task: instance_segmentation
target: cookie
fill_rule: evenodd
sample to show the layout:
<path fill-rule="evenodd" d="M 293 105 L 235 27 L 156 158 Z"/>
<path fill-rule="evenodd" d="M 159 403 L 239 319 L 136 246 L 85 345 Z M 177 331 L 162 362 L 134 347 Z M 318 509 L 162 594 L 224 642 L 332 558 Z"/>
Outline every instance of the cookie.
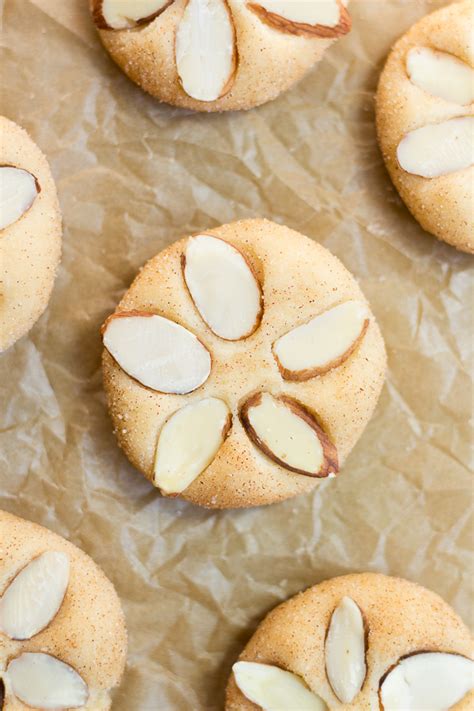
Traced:
<path fill-rule="evenodd" d="M 229 224 L 177 241 L 147 263 L 103 328 L 103 370 L 105 387 L 118 441 L 133 465 L 167 496 L 179 495 L 194 503 L 215 509 L 266 505 L 314 489 L 319 481 L 335 475 L 365 428 L 379 397 L 385 374 L 385 349 L 377 323 L 357 283 L 339 260 L 317 243 L 288 228 L 259 218 Z"/>
<path fill-rule="evenodd" d="M 473 641 L 467 628 L 447 603 L 431 591 L 406 580 L 370 573 L 333 578 L 313 587 L 277 607 L 262 622 L 234 666 L 227 689 L 226 711 L 289 711 L 332 711 L 336 709 L 367 711 L 382 708 L 386 711 L 445 711 L 449 708 L 458 711 L 473 709 L 474 683 Z"/>
<path fill-rule="evenodd" d="M 63 538 L 40 526 L 0 510 L 0 703 L 4 694 L 3 711 L 17 711 L 37 709 L 105 711 L 111 707 L 110 690 L 118 685 L 124 669 L 126 654 L 126 629 L 119 600 L 112 584 L 88 556 Z"/>
<path fill-rule="evenodd" d="M 322 56 L 327 48 L 339 37 L 349 32 L 352 23 L 343 0 L 164 0 L 91 0 L 92 13 L 104 46 L 127 76 L 156 98 L 170 104 L 198 111 L 219 111 L 248 109 L 273 99 L 300 79 Z"/>
<path fill-rule="evenodd" d="M 445 7 L 425 17 L 411 28 L 396 44 L 388 58 L 380 79 L 376 101 L 376 114 L 378 139 L 389 174 L 401 197 L 415 218 L 425 230 L 462 251 L 474 253 L 474 221 L 473 198 L 474 164 L 474 46 L 472 35 L 474 20 L 474 3 L 470 0 Z"/>
<path fill-rule="evenodd" d="M 60 258 L 62 229 L 56 188 L 45 156 L 22 128 L 4 117 L 0 117 L 0 352 L 6 349 L 27 333 L 45 310 L 49 300 Z"/>

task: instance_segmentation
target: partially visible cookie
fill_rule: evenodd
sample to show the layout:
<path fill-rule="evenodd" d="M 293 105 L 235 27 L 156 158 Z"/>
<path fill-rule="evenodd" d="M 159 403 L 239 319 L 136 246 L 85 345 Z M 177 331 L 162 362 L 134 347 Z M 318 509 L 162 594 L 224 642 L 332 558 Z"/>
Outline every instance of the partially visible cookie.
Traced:
<path fill-rule="evenodd" d="M 372 711 L 380 709 L 387 711 L 445 711 L 449 709 L 467 711 L 474 706 L 474 682 L 473 641 L 468 629 L 448 604 L 431 591 L 405 580 L 371 573 L 344 576 L 328 580 L 307 590 L 274 609 L 262 622 L 234 666 L 227 690 L 226 711 L 286 711 L 291 708 L 300 711 Z"/>
<path fill-rule="evenodd" d="M 4 691 L 3 711 L 24 711 L 35 709 L 105 711 L 111 707 L 110 691 L 119 683 L 124 669 L 127 643 L 124 618 L 118 598 L 113 586 L 90 557 L 61 537 L 38 525 L 0 511 L 0 702 Z"/>
<path fill-rule="evenodd" d="M 228 224 L 175 242 L 147 263 L 103 327 L 103 367 L 105 387 L 118 441 L 133 464 L 166 496 L 181 496 L 196 504 L 214 508 L 232 508 L 270 504 L 314 489 L 321 480 L 335 476 L 363 431 L 375 407 L 385 378 L 385 348 L 376 320 L 355 279 L 334 255 L 312 240 L 288 228 L 259 218 Z"/>
<path fill-rule="evenodd" d="M 389 56 L 379 82 L 376 105 L 378 139 L 389 174 L 406 205 L 424 229 L 446 242 L 465 252 L 474 253 L 474 97 L 474 4 L 472 0 L 465 1 L 447 6 L 425 17 L 411 28 L 397 43 Z"/>
<path fill-rule="evenodd" d="M 248 109 L 273 99 L 300 79 L 320 59 L 327 48 L 339 37 L 350 31 L 351 23 L 345 0 L 143 0 L 90 0 L 92 12 L 103 44 L 114 60 L 129 77 L 146 91 L 160 100 L 174 105 L 199 111 L 219 111 Z"/>
<path fill-rule="evenodd" d="M 46 308 L 50 297 L 60 257 L 62 232 L 61 219 L 56 189 L 47 160 L 25 130 L 6 118 L 0 116 L 0 352 L 6 349 L 27 333 Z"/>

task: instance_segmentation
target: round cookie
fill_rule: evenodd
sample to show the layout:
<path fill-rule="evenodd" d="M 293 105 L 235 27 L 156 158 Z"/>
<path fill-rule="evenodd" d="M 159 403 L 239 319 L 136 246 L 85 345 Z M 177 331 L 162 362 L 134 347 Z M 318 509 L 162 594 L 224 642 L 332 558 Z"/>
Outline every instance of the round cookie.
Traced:
<path fill-rule="evenodd" d="M 307 590 L 274 609 L 262 622 L 234 666 L 227 689 L 225 711 L 284 711 L 293 708 L 303 711 L 333 711 L 341 709 L 367 711 L 382 708 L 386 711 L 444 711 L 448 709 L 468 711 L 474 702 L 474 683 L 473 640 L 467 628 L 449 605 L 433 592 L 406 580 L 370 573 L 343 576 L 328 580 Z"/>
<path fill-rule="evenodd" d="M 402 199 L 423 228 L 437 237 L 465 252 L 474 253 L 474 219 L 472 186 L 474 179 L 474 47 L 472 31 L 474 20 L 474 3 L 469 0 L 445 7 L 425 17 L 411 28 L 396 44 L 388 58 L 380 79 L 376 101 L 376 112 L 378 139 L 388 171 Z"/>
<path fill-rule="evenodd" d="M 248 109 L 273 99 L 300 79 L 322 56 L 335 39 L 349 32 L 352 23 L 343 0 L 194 0 L 90 0 L 92 13 L 103 44 L 114 60 L 129 77 L 151 95 L 170 104 L 199 111 L 219 111 Z"/>
<path fill-rule="evenodd" d="M 33 709 L 79 709 L 94 711 L 105 711 L 111 707 L 110 691 L 119 684 L 125 665 L 127 641 L 125 623 L 119 600 L 112 584 L 89 556 L 61 537 L 40 526 L 0 510 L 0 702 L 4 692 L 3 711 L 19 711 Z"/>
<path fill-rule="evenodd" d="M 167 496 L 180 496 L 194 503 L 211 508 L 246 507 L 273 503 L 314 489 L 320 479 L 335 476 L 364 429 L 376 405 L 384 379 L 386 359 L 382 336 L 359 285 L 338 259 L 320 245 L 289 228 L 264 220 L 254 219 L 224 225 L 197 236 L 183 238 L 165 249 L 145 265 L 104 327 L 103 374 L 108 403 L 118 441 L 133 465 Z"/>
<path fill-rule="evenodd" d="M 61 251 L 61 218 L 56 189 L 47 160 L 36 144 L 31 139 L 25 130 L 6 118 L 0 116 L 0 352 L 5 350 L 28 332 L 46 308 L 52 290 Z"/>

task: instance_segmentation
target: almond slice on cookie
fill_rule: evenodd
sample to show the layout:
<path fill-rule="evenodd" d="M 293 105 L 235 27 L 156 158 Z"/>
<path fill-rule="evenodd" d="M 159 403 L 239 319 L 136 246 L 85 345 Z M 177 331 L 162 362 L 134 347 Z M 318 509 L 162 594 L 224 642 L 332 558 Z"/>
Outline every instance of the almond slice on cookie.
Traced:
<path fill-rule="evenodd" d="M 440 652 L 424 652 L 417 654 L 413 654 L 402 659 L 388 673 L 383 679 L 380 686 L 380 698 L 384 711 L 418 711 L 423 708 L 432 711 L 444 711 L 450 708 L 463 699 L 466 694 L 474 688 L 474 662 L 460 655 Z"/>
<path fill-rule="evenodd" d="M 474 101 L 474 69 L 460 59 L 449 53 L 421 46 L 411 48 L 407 55 L 406 62 L 407 72 L 411 82 L 431 95 L 459 105 L 468 105 Z"/>
<path fill-rule="evenodd" d="M 0 230 L 4 229 L 18 221 L 31 207 L 40 191 L 39 183 L 33 175 L 27 171 L 13 166 L 4 165 L 0 167 Z"/>
<path fill-rule="evenodd" d="M 24 653 L 9 662 L 6 674 L 14 694 L 20 701 L 32 708 L 60 711 L 84 706 L 87 702 L 89 694 L 87 685 L 79 674 L 71 666 L 48 654 L 42 653 Z"/>
<path fill-rule="evenodd" d="M 157 446 L 154 469 L 154 483 L 164 493 L 170 495 L 182 492 L 206 469 L 215 457 L 229 432 L 232 422 L 231 414 L 226 404 L 218 398 L 206 398 L 199 401 L 195 401 L 177 411 L 170 417 L 161 430 Z"/>
<path fill-rule="evenodd" d="M 266 392 L 254 394 L 245 402 L 240 411 L 240 418 L 243 426 L 251 441 L 268 457 L 287 470 L 312 477 L 323 478 L 338 472 L 338 455 L 334 445 L 309 410 L 296 400 L 286 396 L 275 397 Z"/>
<path fill-rule="evenodd" d="M 182 88 L 188 96 L 200 101 L 209 102 L 214 101 L 223 96 L 230 90 L 237 65 L 237 51 L 235 30 L 230 10 L 226 0 L 188 0 L 176 33 L 175 48 L 177 70 Z"/>
<path fill-rule="evenodd" d="M 426 125 L 410 132 L 404 137 L 398 146 L 397 157 L 400 167 L 407 172 L 422 177 L 432 179 L 468 168 L 474 164 L 474 117 L 465 117 L 455 118 L 439 123 Z"/>
<path fill-rule="evenodd" d="M 251 662 L 241 661 L 234 664 L 233 669 L 234 676 L 237 686 L 247 699 L 258 705 L 264 711 L 287 711 L 294 709 L 300 711 L 327 711 L 327 706 L 322 699 L 311 691 L 299 676 L 276 666 Z"/>
<path fill-rule="evenodd" d="M 190 238 L 182 259 L 184 279 L 192 299 L 203 320 L 216 335 L 226 340 L 232 341 L 247 338 L 258 328 L 262 317 L 263 305 L 263 298 L 260 284 L 246 259 L 238 249 L 221 239 L 208 235 L 201 235 Z"/>
<path fill-rule="evenodd" d="M 69 560 L 66 554 L 61 552 L 48 551 L 34 559 L 16 575 L 0 599 L 0 630 L 9 637 L 16 640 L 24 640 L 29 639 L 47 627 L 54 618 L 62 605 L 69 581 Z"/>
<path fill-rule="evenodd" d="M 361 689 L 365 679 L 367 671 L 365 658 L 366 652 L 366 638 L 363 616 L 358 606 L 350 597 L 344 596 L 333 612 L 327 634 L 325 646 L 325 657 L 327 677 L 335 694 L 342 703 L 352 703 Z"/>
<path fill-rule="evenodd" d="M 324 374 L 344 363 L 356 349 L 366 333 L 370 321 L 368 307 L 364 302 L 352 300 L 331 308 L 302 325 L 296 327 L 278 339 L 273 346 L 273 353 L 283 378 L 294 381 L 304 381 L 316 376 Z"/>
<path fill-rule="evenodd" d="M 211 369 L 211 357 L 209 352 L 196 336 L 179 324 L 156 314 L 132 311 L 113 314 L 105 323 L 102 330 L 104 346 L 115 360 L 126 373 L 143 385 L 162 393 L 185 394 L 195 390 L 208 379 Z"/>
<path fill-rule="evenodd" d="M 289 34 L 311 37 L 328 38 L 336 38 L 349 32 L 351 28 L 351 20 L 348 12 L 341 0 L 248 0 L 248 5 L 260 18 L 264 22 L 273 28 Z"/>
<path fill-rule="evenodd" d="M 129 29 L 150 22 L 165 10 L 175 0 L 94 0 L 92 7 L 93 17 L 96 24 L 100 29 L 105 29 L 118 30 Z"/>

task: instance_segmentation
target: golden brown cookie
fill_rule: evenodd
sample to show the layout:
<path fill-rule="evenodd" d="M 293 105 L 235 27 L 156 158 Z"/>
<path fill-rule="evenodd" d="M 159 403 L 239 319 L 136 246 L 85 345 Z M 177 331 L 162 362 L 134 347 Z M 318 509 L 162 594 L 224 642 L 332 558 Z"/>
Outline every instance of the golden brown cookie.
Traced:
<path fill-rule="evenodd" d="M 91 8 L 102 42 L 114 60 L 129 77 L 146 91 L 160 100 L 178 106 L 200 111 L 218 111 L 248 109 L 273 99 L 300 79 L 320 59 L 327 48 L 339 37 L 350 31 L 351 23 L 345 0 L 91 0 Z"/>
<path fill-rule="evenodd" d="M 89 556 L 61 537 L 38 525 L 0 511 L 0 702 L 4 693 L 3 711 L 24 711 L 35 709 L 105 711 L 111 707 L 110 691 L 119 683 L 124 669 L 126 654 L 126 632 L 124 619 L 119 600 L 113 586 Z"/>
<path fill-rule="evenodd" d="M 46 308 L 50 297 L 60 257 L 62 229 L 56 188 L 45 156 L 22 128 L 4 117 L 0 117 L 0 352 L 6 349 L 28 332 Z"/>
<path fill-rule="evenodd" d="M 234 666 L 227 690 L 226 711 L 343 711 L 372 711 L 382 709 L 386 711 L 468 711 L 474 704 L 474 682 L 473 641 L 469 631 L 449 605 L 433 592 L 406 580 L 370 573 L 333 578 L 311 588 L 274 609 L 262 622 Z"/>
<path fill-rule="evenodd" d="M 378 139 L 389 174 L 406 205 L 424 229 L 460 250 L 474 253 L 474 43 L 473 39 L 474 9 L 473 0 L 466 0 L 445 7 L 425 17 L 411 28 L 397 43 L 389 56 L 379 82 L 376 105 Z"/>
<path fill-rule="evenodd" d="M 313 489 L 321 479 L 334 476 L 364 430 L 378 399 L 385 375 L 385 348 L 375 318 L 355 279 L 334 256 L 317 243 L 292 230 L 265 220 L 255 219 L 228 224 L 176 242 L 148 262 L 103 327 L 104 349 L 103 366 L 105 387 L 118 441 L 133 464 L 165 495 L 179 495 L 196 504 L 214 508 L 242 507 L 273 503 Z"/>
<path fill-rule="evenodd" d="M 61 253 L 61 217 L 56 189 L 47 160 L 41 151 L 24 130 L 0 115 L 0 352 L 5 350 L 28 332 L 46 308 L 50 297 Z"/>

